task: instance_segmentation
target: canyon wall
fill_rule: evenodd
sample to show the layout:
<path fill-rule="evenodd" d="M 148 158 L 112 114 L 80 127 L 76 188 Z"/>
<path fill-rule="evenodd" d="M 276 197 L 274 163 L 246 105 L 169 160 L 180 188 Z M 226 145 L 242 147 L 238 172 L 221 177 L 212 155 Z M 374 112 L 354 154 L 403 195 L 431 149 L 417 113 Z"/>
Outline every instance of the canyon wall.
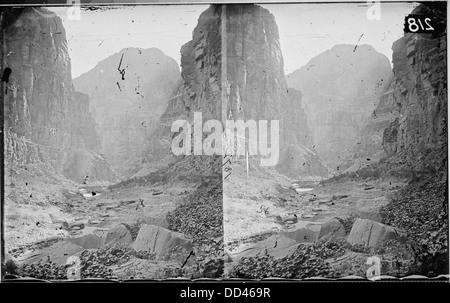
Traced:
<path fill-rule="evenodd" d="M 371 118 L 361 133 L 358 144 L 354 149 L 349 162 L 353 170 L 369 164 L 366 158 L 372 160 L 387 159 L 388 161 L 420 170 L 443 170 L 447 164 L 447 80 L 446 76 L 447 64 L 446 34 L 440 29 L 445 28 L 446 22 L 445 6 L 423 4 L 417 7 L 411 14 L 423 14 L 432 19 L 437 29 L 435 34 L 419 33 L 406 33 L 393 44 L 393 76 L 390 81 L 388 90 L 381 97 L 377 107 L 374 111 Z"/>
<path fill-rule="evenodd" d="M 195 155 L 173 155 L 171 148 L 172 140 L 179 132 L 174 133 L 171 131 L 172 123 L 177 120 L 185 120 L 189 122 L 193 131 L 193 122 L 194 112 L 201 113 L 203 122 L 210 119 L 221 120 L 221 62 L 222 58 L 221 45 L 221 6 L 211 6 L 199 16 L 198 23 L 193 31 L 192 40 L 181 46 L 181 73 L 182 81 L 176 93 L 168 102 L 166 109 L 156 125 L 153 133 L 148 139 L 148 146 L 142 154 L 140 165 L 141 169 L 136 173 L 135 177 L 143 176 L 153 171 L 160 169 L 171 176 L 168 177 L 193 182 L 204 176 L 221 176 L 221 156 Z M 209 133 L 205 132 L 201 138 L 205 138 Z"/>
<path fill-rule="evenodd" d="M 329 176 L 330 173 L 324 162 L 318 155 L 314 147 L 314 143 L 311 130 L 308 126 L 306 113 L 303 107 L 302 96 L 301 92 L 292 88 L 288 88 L 287 98 L 284 100 L 281 112 L 283 126 L 282 130 L 283 134 L 280 146 L 281 150 L 280 159 L 278 166 L 279 171 L 292 178 L 304 179 L 306 180 L 313 179 L 320 179 Z"/>
<path fill-rule="evenodd" d="M 3 105 L 4 115 L 4 140 L 5 170 L 29 164 L 40 164 L 77 182 L 82 182 L 87 174 L 91 180 L 112 181 L 116 179 L 116 174 L 99 152 L 99 139 L 95 131 L 94 121 L 89 109 L 90 105 L 89 96 L 75 91 L 71 77 L 71 66 L 64 27 L 60 18 L 43 8 L 25 8 L 11 17 L 8 23 L 2 24 L 4 28 L 2 44 L 2 69 L 10 68 L 11 73 L 8 79 L 4 79 Z"/>
<path fill-rule="evenodd" d="M 290 86 L 300 90 L 303 94 L 303 101 L 307 117 L 308 124 L 312 131 L 312 135 L 317 153 L 332 170 L 339 171 L 339 167 L 349 151 L 358 143 L 358 138 L 368 119 L 377 105 L 380 98 L 387 90 L 392 73 L 388 59 L 369 45 L 336 45 L 331 49 L 313 58 L 303 67 L 287 76 L 287 81 Z"/>
<path fill-rule="evenodd" d="M 447 166 L 447 108 L 448 104 L 447 85 L 447 42 L 445 30 L 446 26 L 446 4 L 436 5 L 421 4 L 411 14 L 421 14 L 431 18 L 437 28 L 434 34 L 420 33 L 407 33 L 393 44 L 393 70 L 394 74 L 392 96 L 395 100 L 395 106 L 399 116 L 384 130 L 382 144 L 384 150 L 388 157 L 392 156 L 408 163 L 413 167 L 420 169 L 441 169 Z"/>
<path fill-rule="evenodd" d="M 386 157 L 386 154 L 382 145 L 385 130 L 399 115 L 399 109 L 397 106 L 397 101 L 393 76 L 389 81 L 389 85 L 386 92 L 380 96 L 379 102 L 376 108 L 368 119 L 365 125 L 357 135 L 357 143 L 348 153 L 347 157 L 345 157 L 340 165 L 340 171 L 354 171 L 367 166 Z"/>
<path fill-rule="evenodd" d="M 101 146 L 100 150 L 114 169 L 122 175 L 127 176 L 137 171 L 142 154 L 148 147 L 148 137 L 152 134 L 159 119 L 166 109 L 169 101 L 175 94 L 180 84 L 181 79 L 178 65 L 175 60 L 167 56 L 161 51 L 155 48 L 148 49 L 132 48 L 126 48 L 100 62 L 91 70 L 75 79 L 74 84 L 76 89 L 89 95 L 91 99 L 91 110 L 96 121 L 96 128 L 100 138 Z"/>
<path fill-rule="evenodd" d="M 172 139 L 179 133 L 172 133 L 171 127 L 174 120 L 184 119 L 190 122 L 193 131 L 193 112 L 201 112 L 203 121 L 213 119 L 221 121 L 225 119 L 236 120 L 280 120 L 280 155 L 277 170 L 294 178 L 318 179 L 328 176 L 328 170 L 314 151 L 311 136 L 303 109 L 301 93 L 293 89 L 288 89 L 283 70 L 283 60 L 279 43 L 278 29 L 274 17 L 267 10 L 255 5 L 234 5 L 232 6 L 212 6 L 200 15 L 198 23 L 193 32 L 193 39 L 181 47 L 181 69 L 182 82 L 176 94 L 169 100 L 166 110 L 148 140 L 148 146 L 140 164 L 143 168 L 134 176 L 139 177 L 177 162 L 177 168 L 190 167 L 199 171 L 211 173 L 211 156 L 174 156 L 171 152 Z M 203 139 L 211 133 L 203 132 Z M 227 79 L 222 79 L 222 74 L 226 75 Z M 225 102 L 225 109 L 221 106 Z M 201 168 L 195 169 L 199 164 Z M 226 47 L 226 51 L 221 48 Z"/>
<path fill-rule="evenodd" d="M 324 165 L 313 149 L 311 137 L 302 103 L 302 94 L 298 91 L 288 88 L 284 73 L 284 64 L 279 41 L 278 27 L 274 17 L 268 10 L 255 5 L 235 5 L 227 7 L 227 35 L 226 39 L 227 51 L 227 118 L 249 120 L 280 120 L 280 157 L 276 168 L 280 172 L 294 178 L 321 178 L 328 175 L 328 170 Z"/>

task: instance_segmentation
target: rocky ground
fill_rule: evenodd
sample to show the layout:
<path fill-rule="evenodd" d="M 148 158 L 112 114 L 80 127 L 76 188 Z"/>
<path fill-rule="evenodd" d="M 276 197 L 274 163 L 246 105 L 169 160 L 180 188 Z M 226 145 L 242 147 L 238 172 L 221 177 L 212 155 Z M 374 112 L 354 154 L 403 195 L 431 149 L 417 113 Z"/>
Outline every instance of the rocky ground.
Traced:
<path fill-rule="evenodd" d="M 415 274 L 430 276 L 448 273 L 448 254 L 446 212 L 445 181 L 434 174 L 415 177 L 369 175 L 338 178 L 323 182 L 312 188 L 301 188 L 293 181 L 291 185 L 250 173 L 249 178 L 236 168 L 225 186 L 224 211 L 225 233 L 225 248 L 227 257 L 226 270 L 228 277 L 252 278 L 281 277 L 290 278 L 327 277 L 332 278 L 350 276 L 367 277 L 368 259 L 376 255 L 380 261 L 380 274 L 399 277 Z M 246 183 L 253 184 L 253 191 L 245 191 Z"/>
<path fill-rule="evenodd" d="M 259 169 L 257 165 L 251 165 L 248 178 L 243 165 L 236 160 L 231 176 L 223 181 L 218 178 L 210 177 L 189 188 L 185 183 L 149 184 L 139 182 L 125 186 L 107 186 L 103 184 L 78 186 L 74 184 L 46 185 L 37 181 L 23 183 L 29 171 L 22 171 L 12 180 L 7 179 L 5 229 L 7 258 L 13 259 L 18 268 L 9 267 L 15 275 L 45 279 L 66 279 L 69 272 L 79 269 L 82 278 L 134 279 L 197 278 L 258 278 L 275 277 L 290 278 L 367 276 L 368 260 L 374 256 L 380 259 L 380 274 L 401 277 L 413 274 L 432 276 L 447 273 L 448 231 L 445 179 L 436 174 L 402 174 L 382 176 L 370 173 L 337 177 L 320 183 L 291 180 L 272 170 Z"/>
<path fill-rule="evenodd" d="M 31 192 L 42 192 L 43 184 L 38 188 L 32 187 L 29 191 L 19 186 L 9 187 L 6 192 L 5 219 L 6 251 L 8 259 L 13 259 L 18 267 L 13 271 L 15 275 L 44 279 L 67 279 L 67 270 L 81 268 L 81 278 L 128 279 L 132 278 L 157 279 L 175 277 L 197 278 L 202 277 L 218 277 L 221 273 L 217 268 L 223 268 L 222 214 L 218 205 L 208 201 L 203 203 L 198 198 L 211 198 L 216 195 L 216 204 L 221 200 L 221 185 L 212 182 L 203 184 L 200 188 L 173 185 L 169 186 L 130 186 L 121 188 L 102 186 L 76 186 L 71 184 L 70 190 L 56 186 L 47 188 L 61 195 L 49 194 L 49 200 L 42 199 L 25 202 L 17 197 L 26 197 Z M 202 213 L 207 217 L 197 220 L 196 212 Z M 211 208 L 216 214 L 217 220 L 212 220 Z M 195 212 L 189 215 L 186 210 Z M 78 260 L 79 264 L 70 260 Z"/>

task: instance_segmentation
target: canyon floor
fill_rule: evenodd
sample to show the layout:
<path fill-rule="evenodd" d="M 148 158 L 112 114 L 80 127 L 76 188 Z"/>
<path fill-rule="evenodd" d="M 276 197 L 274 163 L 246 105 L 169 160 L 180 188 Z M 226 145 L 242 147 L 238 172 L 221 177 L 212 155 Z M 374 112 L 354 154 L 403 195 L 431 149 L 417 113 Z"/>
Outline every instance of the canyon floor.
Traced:
<path fill-rule="evenodd" d="M 93 266 L 85 277 L 94 278 L 129 279 L 133 278 L 150 279 L 160 279 L 178 277 L 190 278 L 201 277 L 202 273 L 194 273 L 199 263 L 203 262 L 202 269 L 205 274 L 205 260 L 211 260 L 210 252 L 225 251 L 225 273 L 222 277 L 259 278 L 270 277 L 272 272 L 261 269 L 255 272 L 252 261 L 264 267 L 265 262 L 280 262 L 302 253 L 308 259 L 302 263 L 307 269 L 296 269 L 305 275 L 283 276 L 292 278 L 317 276 L 328 277 L 356 276 L 366 277 L 368 258 L 375 256 L 382 258 L 382 274 L 396 276 L 406 275 L 415 259 L 400 248 L 375 250 L 369 240 L 395 230 L 381 223 L 381 210 L 411 181 L 407 178 L 375 178 L 353 181 L 347 179 L 331 181 L 313 182 L 306 188 L 299 185 L 300 181 L 287 178 L 272 170 L 250 169 L 249 175 L 238 162 L 233 168 L 233 173 L 223 183 L 223 235 L 207 245 L 194 245 L 195 257 L 187 256 L 155 260 L 155 256 L 132 253 L 130 249 L 143 225 L 154 225 L 169 230 L 167 214 L 176 209 L 188 198 L 194 201 L 200 200 L 193 188 L 182 185 L 132 186 L 117 188 L 101 184 L 89 186 L 70 183 L 56 185 L 41 183 L 37 177 L 33 182 L 25 182 L 21 178 L 29 179 L 30 172 L 21 171 L 6 183 L 5 200 L 5 250 L 29 276 L 51 279 L 46 272 L 41 275 L 42 265 L 55 266 L 61 278 L 66 278 L 62 271 L 70 256 L 78 256 L 86 262 L 93 258 L 101 263 Z M 202 216 L 194 209 L 184 218 L 195 219 L 180 229 L 198 228 L 195 224 L 206 224 L 202 230 L 208 229 L 208 222 L 194 221 Z M 352 237 L 357 219 L 370 225 L 368 234 L 364 229 Z M 102 240 L 111 236 L 118 239 L 110 246 Z M 206 201 L 213 196 L 201 191 Z M 319 263 L 309 264 L 310 260 L 316 260 L 319 255 Z M 380 227 L 384 229 L 381 235 L 375 233 Z M 208 214 L 200 219 L 208 221 Z M 286 272 L 293 271 L 287 267 Z M 186 237 L 192 240 L 192 235 Z"/>
<path fill-rule="evenodd" d="M 94 186 L 85 185 L 77 186 L 72 183 L 67 183 L 64 187 L 40 183 L 36 180 L 32 182 L 22 182 L 16 179 L 14 187 L 9 187 L 5 192 L 5 251 L 14 258 L 19 267 L 49 260 L 58 265 L 65 265 L 69 256 L 80 256 L 84 250 L 95 251 L 100 249 L 104 244 L 96 240 L 104 238 L 109 231 L 122 225 L 126 226 L 131 232 L 135 238 L 140 225 L 147 223 L 162 225 L 167 228 L 165 217 L 168 212 L 174 209 L 190 193 L 189 189 L 179 188 L 172 186 L 168 188 L 163 186 L 141 187 L 137 186 L 129 189 L 110 190 L 106 184 Z M 169 268 L 178 268 L 179 264 L 168 261 L 159 261 L 143 258 L 127 257 L 127 262 L 120 262 L 116 265 L 108 267 L 117 278 L 166 278 L 171 276 Z M 40 193 L 45 193 L 44 197 L 37 197 Z M 138 199 L 143 199 L 142 205 Z"/>
<path fill-rule="evenodd" d="M 441 223 L 432 223 L 435 217 L 445 216 L 445 209 L 440 204 L 445 197 L 441 195 L 441 189 L 431 187 L 430 182 L 423 180 L 421 184 L 411 185 L 411 177 L 372 177 L 356 180 L 349 178 L 325 180 L 307 188 L 298 186 L 299 181 L 282 177 L 277 179 L 251 169 L 247 176 L 242 165 L 236 165 L 233 169 L 233 173 L 224 184 L 224 227 L 225 249 L 228 258 L 225 271 L 230 277 L 249 278 L 264 278 L 273 277 L 296 278 L 319 277 L 336 278 L 350 276 L 367 277 L 373 255 L 381 261 L 378 274 L 396 277 L 401 277 L 419 272 L 416 267 L 417 257 L 408 244 L 411 240 L 411 234 L 419 234 L 422 240 L 432 239 L 431 235 L 437 235 L 440 231 L 433 232 L 432 229 L 445 229 Z M 391 221 L 402 227 L 410 225 L 411 230 L 419 229 L 406 235 L 410 230 L 387 225 L 384 216 L 388 213 L 397 212 L 394 216 L 390 215 Z M 402 195 L 406 201 L 394 206 L 391 202 Z M 432 201 L 429 209 L 421 209 L 425 199 Z M 435 268 L 425 274 L 434 275 Z M 405 193 L 405 188 L 409 188 L 410 195 Z M 417 206 L 417 212 L 409 210 Z M 441 236 L 445 239 L 445 231 Z"/>

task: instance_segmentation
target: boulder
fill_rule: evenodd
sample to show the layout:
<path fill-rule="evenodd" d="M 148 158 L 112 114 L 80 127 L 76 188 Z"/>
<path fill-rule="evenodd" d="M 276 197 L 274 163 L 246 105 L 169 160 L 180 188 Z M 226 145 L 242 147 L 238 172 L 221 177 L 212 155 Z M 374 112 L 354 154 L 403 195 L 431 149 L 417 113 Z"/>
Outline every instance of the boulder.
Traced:
<path fill-rule="evenodd" d="M 49 258 L 54 263 L 58 265 L 62 265 L 66 264 L 67 258 L 73 255 L 75 255 L 81 252 L 85 249 L 79 245 L 75 244 L 71 241 L 62 240 L 64 241 L 59 241 L 53 244 L 38 251 L 36 255 L 35 255 L 20 262 L 23 264 L 32 264 L 38 262 L 40 259 L 43 263 Z"/>
<path fill-rule="evenodd" d="M 325 236 L 330 236 L 345 237 L 345 229 L 343 225 L 336 219 L 332 219 L 325 222 L 320 222 L 300 221 L 290 230 L 283 233 L 286 237 L 294 240 L 299 243 L 307 243 L 314 242 Z"/>
<path fill-rule="evenodd" d="M 319 239 L 325 236 L 329 235 L 339 237 L 345 237 L 346 234 L 344 226 L 336 219 L 332 219 L 322 224 L 319 235 Z"/>
<path fill-rule="evenodd" d="M 399 239 L 401 236 L 399 232 L 396 228 L 389 226 L 383 224 L 372 220 L 358 218 L 353 225 L 349 235 L 347 241 L 352 244 L 357 244 L 376 249 L 383 243 L 391 239 Z"/>
<path fill-rule="evenodd" d="M 70 229 L 75 229 L 73 228 L 79 229 L 83 229 L 85 227 L 85 223 L 81 221 L 78 221 L 71 223 L 69 226 Z"/>
<path fill-rule="evenodd" d="M 310 224 L 301 227 L 294 230 L 288 231 L 283 233 L 284 236 L 291 239 L 296 241 L 298 243 L 306 243 L 318 241 L 321 229 L 321 225 L 319 224 L 310 223 Z"/>
<path fill-rule="evenodd" d="M 85 249 L 95 249 L 99 248 L 103 246 L 105 242 L 102 238 L 96 235 L 92 234 L 87 234 L 82 236 L 69 238 L 68 241 L 72 243 L 82 247 Z"/>
<path fill-rule="evenodd" d="M 378 197 L 380 198 L 372 199 L 361 199 L 356 202 L 356 208 L 355 212 L 358 216 L 359 218 L 363 219 L 367 219 L 379 222 L 381 222 L 382 218 L 380 212 L 381 208 L 389 203 L 389 200 L 385 197 Z"/>
<path fill-rule="evenodd" d="M 297 215 L 293 214 L 294 215 L 288 215 L 287 217 L 283 218 L 282 217 L 282 221 L 286 223 L 286 222 L 290 221 L 294 223 L 297 223 L 298 222 L 298 218 Z"/>
<path fill-rule="evenodd" d="M 153 225 L 143 224 L 140 229 L 137 237 L 132 246 L 136 251 L 148 251 L 156 254 L 156 259 L 165 261 L 170 260 L 175 260 L 181 263 L 184 262 L 191 251 L 193 246 L 192 241 L 186 238 L 186 236 L 180 233 L 171 231 L 161 227 Z"/>
<path fill-rule="evenodd" d="M 6 273 L 10 274 L 14 274 L 18 268 L 18 266 L 15 260 L 7 253 L 5 253 L 5 266 L 4 268 Z"/>
<path fill-rule="evenodd" d="M 169 228 L 169 222 L 166 220 L 165 215 L 164 216 L 152 217 L 146 217 L 145 219 L 145 223 L 149 225 L 153 225 L 161 227 L 167 229 Z"/>
<path fill-rule="evenodd" d="M 225 250 L 224 255 L 224 261 L 225 263 L 229 263 L 233 262 L 232 257 L 230 255 L 229 251 Z"/>
<path fill-rule="evenodd" d="M 60 222 L 61 226 L 61 229 L 68 230 L 70 229 L 70 225 L 65 221 L 61 221 L 63 222 Z"/>
<path fill-rule="evenodd" d="M 130 244 L 133 240 L 132 241 L 132 236 L 129 230 L 123 225 L 117 225 L 109 230 L 106 236 L 105 243 L 106 244 L 110 244 L 119 242 L 121 243 Z"/>
<path fill-rule="evenodd" d="M 224 269 L 223 263 L 217 261 L 213 259 L 212 259 L 204 264 L 204 269 L 202 273 L 202 277 L 213 279 L 220 278 L 223 273 L 223 267 Z"/>

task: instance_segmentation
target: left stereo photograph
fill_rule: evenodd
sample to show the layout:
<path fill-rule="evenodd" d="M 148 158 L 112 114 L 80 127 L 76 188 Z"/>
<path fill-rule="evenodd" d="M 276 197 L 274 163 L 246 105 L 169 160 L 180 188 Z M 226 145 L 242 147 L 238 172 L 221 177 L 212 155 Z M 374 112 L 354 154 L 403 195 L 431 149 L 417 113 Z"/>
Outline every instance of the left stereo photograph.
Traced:
<path fill-rule="evenodd" d="M 220 120 L 222 116 L 222 70 L 221 7 L 205 5 L 54 7 L 1 7 L 1 49 L 3 137 L 2 239 L 3 243 L 2 276 L 27 277 L 45 280 L 109 279 L 114 280 L 186 278 L 221 278 L 224 274 L 222 172 L 222 156 L 218 152 L 210 154 L 190 152 L 191 137 L 183 129 L 198 129 L 194 121 Z M 193 137 L 192 151 L 204 142 L 209 133 L 201 129 Z M 181 146 L 186 146 L 185 153 L 176 155 L 173 151 Z M 220 142 L 210 142 L 209 147 L 220 147 Z"/>

